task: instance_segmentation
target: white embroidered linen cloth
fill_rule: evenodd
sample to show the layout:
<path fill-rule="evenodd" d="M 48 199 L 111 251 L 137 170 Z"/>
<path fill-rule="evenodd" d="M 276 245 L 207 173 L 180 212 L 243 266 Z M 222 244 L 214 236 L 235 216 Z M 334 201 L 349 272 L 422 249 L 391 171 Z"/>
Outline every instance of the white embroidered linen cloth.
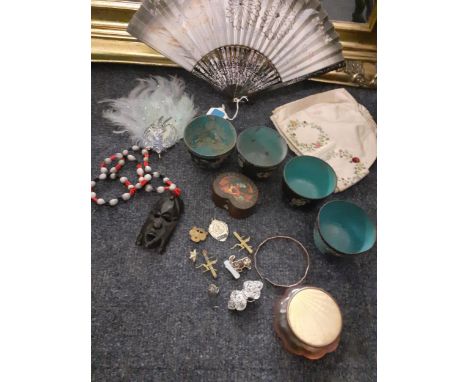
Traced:
<path fill-rule="evenodd" d="M 376 123 L 366 108 L 358 103 L 344 88 L 317 94 L 283 105 L 273 110 L 271 118 L 277 130 L 286 141 L 291 150 L 297 155 L 308 155 L 317 157 L 327 162 L 335 170 L 337 177 L 337 186 L 334 192 L 341 192 L 358 182 L 369 173 L 369 169 L 376 159 L 377 154 Z"/>

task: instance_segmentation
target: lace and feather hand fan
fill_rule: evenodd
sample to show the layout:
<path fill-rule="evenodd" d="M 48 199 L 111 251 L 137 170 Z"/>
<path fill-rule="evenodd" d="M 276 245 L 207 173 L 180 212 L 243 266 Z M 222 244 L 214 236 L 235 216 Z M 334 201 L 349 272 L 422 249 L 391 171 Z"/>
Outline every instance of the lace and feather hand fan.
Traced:
<path fill-rule="evenodd" d="M 233 97 L 247 96 L 260 91 L 292 83 L 336 69 L 343 65 L 342 47 L 337 34 L 319 0 L 145 0 L 129 24 L 127 32 L 189 71 L 212 84 L 217 89 Z"/>

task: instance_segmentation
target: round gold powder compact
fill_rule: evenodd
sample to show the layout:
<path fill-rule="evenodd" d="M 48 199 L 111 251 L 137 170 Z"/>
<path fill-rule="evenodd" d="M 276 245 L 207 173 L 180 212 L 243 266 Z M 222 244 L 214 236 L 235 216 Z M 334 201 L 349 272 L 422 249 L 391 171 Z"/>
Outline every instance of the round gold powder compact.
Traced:
<path fill-rule="evenodd" d="M 336 350 L 338 346 L 342 329 L 342 316 L 339 306 L 330 294 L 319 288 L 309 285 L 300 285 L 306 278 L 310 265 L 309 255 L 305 247 L 297 240 L 288 236 L 274 236 L 264 240 L 258 247 L 253 257 L 254 261 L 254 267 L 260 277 L 274 286 L 287 288 L 285 293 L 277 302 L 274 308 L 274 328 L 281 341 L 284 348 L 292 354 L 299 355 L 311 360 L 318 360 L 327 354 Z M 269 241 L 285 240 L 291 244 L 295 243 L 302 253 L 305 263 L 305 270 L 301 278 L 292 284 L 273 282 L 256 266 L 260 251 Z M 264 250 L 267 254 L 271 251 Z"/>
<path fill-rule="evenodd" d="M 311 286 L 303 285 L 289 288 L 276 304 L 274 311 L 274 326 L 284 348 L 291 353 L 303 356 L 311 360 L 318 360 L 328 353 L 335 351 L 339 344 L 342 327 L 342 317 L 340 309 L 337 303 L 325 290 Z"/>

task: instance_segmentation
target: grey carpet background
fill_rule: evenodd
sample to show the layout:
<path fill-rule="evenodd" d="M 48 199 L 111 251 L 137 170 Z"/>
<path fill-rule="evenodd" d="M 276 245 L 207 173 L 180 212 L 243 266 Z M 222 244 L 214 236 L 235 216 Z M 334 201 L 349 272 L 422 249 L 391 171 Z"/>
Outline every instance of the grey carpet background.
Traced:
<path fill-rule="evenodd" d="M 153 157 L 151 163 L 153 169 L 161 168 L 182 189 L 186 210 L 163 256 L 135 246 L 135 239 L 154 201 L 155 194 L 141 193 L 131 201 L 113 208 L 92 206 L 92 380 L 98 381 L 376 381 L 376 247 L 366 255 L 352 259 L 328 258 L 317 252 L 312 239 L 312 228 L 317 210 L 302 211 L 288 208 L 281 198 L 281 176 L 280 171 L 266 182 L 256 182 L 261 192 L 256 214 L 244 220 L 235 220 L 212 203 L 210 192 L 211 182 L 220 171 L 211 172 L 194 167 L 183 143 L 179 143 L 158 161 Z M 261 298 L 242 312 L 229 312 L 226 306 L 231 289 L 241 289 L 244 279 L 259 279 L 254 270 L 244 272 L 237 282 L 221 265 L 233 251 L 229 249 L 236 242 L 232 235 L 223 244 L 211 238 L 197 245 L 189 241 L 188 230 L 194 225 L 207 228 L 211 220 L 216 217 L 228 223 L 230 230 L 251 236 L 254 246 L 269 236 L 281 234 L 293 236 L 303 243 L 310 252 L 311 268 L 305 282 L 328 290 L 340 305 L 345 320 L 340 347 L 319 361 L 312 362 L 284 351 L 273 330 L 272 311 L 274 302 L 283 291 L 266 284 Z M 201 113 L 227 101 L 206 83 L 179 69 L 124 65 L 92 64 L 92 158 L 91 179 L 98 174 L 99 163 L 107 156 L 130 146 L 129 138 L 112 133 L 112 127 L 102 117 L 103 105 L 97 102 L 103 99 L 125 96 L 135 85 L 135 79 L 152 75 L 177 75 L 183 78 Z M 237 129 L 257 125 L 274 126 L 268 118 L 275 107 L 311 94 L 332 89 L 337 86 L 306 81 L 265 95 L 248 105 L 242 105 L 238 118 L 233 122 Z M 262 264 L 268 274 L 280 280 L 293 280 L 301 270 L 301 258 L 298 252 L 282 253 L 286 245 L 263 252 Z M 369 175 L 357 185 L 331 198 L 348 200 L 359 203 L 376 222 L 376 189 L 377 167 L 375 163 Z M 189 250 L 196 247 L 201 251 L 205 247 L 212 256 L 217 256 L 219 275 L 216 283 L 221 289 L 219 296 L 211 300 L 206 289 L 212 281 L 211 276 L 194 267 L 188 259 Z M 376 117 L 376 93 L 371 90 L 348 88 L 349 92 Z M 97 190 L 103 195 L 122 194 L 121 185 L 117 183 L 114 188 L 99 184 Z M 233 154 L 221 171 L 237 170 L 236 159 Z M 128 164 L 125 173 L 132 174 L 134 170 Z"/>

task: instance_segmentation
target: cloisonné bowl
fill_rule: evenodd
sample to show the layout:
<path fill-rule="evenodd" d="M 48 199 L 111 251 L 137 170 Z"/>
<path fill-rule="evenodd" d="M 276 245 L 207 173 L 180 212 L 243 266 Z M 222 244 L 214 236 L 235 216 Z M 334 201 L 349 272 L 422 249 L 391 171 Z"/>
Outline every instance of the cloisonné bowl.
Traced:
<path fill-rule="evenodd" d="M 282 137 L 273 129 L 263 126 L 258 127 L 251 127 L 246 129 L 239 135 L 237 143 L 238 162 L 242 172 L 251 177 L 259 179 L 267 179 L 279 167 L 286 157 L 288 148 L 286 143 Z"/>
<path fill-rule="evenodd" d="M 352 255 L 366 252 L 374 246 L 376 239 L 376 227 L 364 210 L 355 204 L 347 201 L 335 200 L 337 201 L 331 201 L 322 206 L 317 217 L 314 228 L 314 241 L 318 249 L 325 254 L 330 254 L 338 256 Z"/>
<path fill-rule="evenodd" d="M 194 162 L 201 167 L 213 169 L 220 167 L 234 149 L 237 138 L 237 134 L 233 125 L 228 121 L 220 117 L 212 115 L 203 115 L 192 120 L 186 127 L 184 131 L 184 142 Z"/>
<path fill-rule="evenodd" d="M 294 207 L 298 207 L 317 203 L 333 193 L 337 184 L 337 180 L 335 172 L 329 164 L 318 158 L 310 156 L 297 156 L 288 161 L 285 166 L 283 172 L 283 189 L 287 202 Z"/>

